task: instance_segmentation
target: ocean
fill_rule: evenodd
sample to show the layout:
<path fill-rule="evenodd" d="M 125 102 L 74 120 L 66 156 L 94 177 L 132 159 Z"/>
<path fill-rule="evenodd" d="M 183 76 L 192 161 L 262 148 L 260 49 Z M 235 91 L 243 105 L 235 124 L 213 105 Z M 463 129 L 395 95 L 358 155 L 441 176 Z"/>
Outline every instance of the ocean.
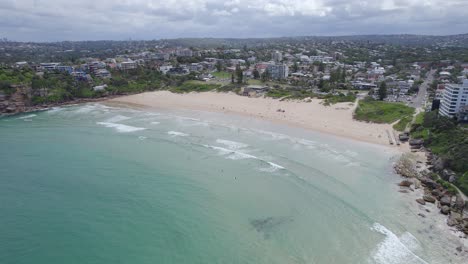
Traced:
<path fill-rule="evenodd" d="M 154 109 L 150 110 L 136 109 L 94 103 L 54 108 L 44 111 L 0 118 L 0 264 L 97 263 L 391 263 L 463 263 L 463 259 L 455 255 L 454 239 L 433 226 L 424 224 L 413 207 L 414 201 L 398 191 L 399 176 L 394 174 L 391 166 L 399 154 L 389 148 L 335 137 L 239 116 L 216 113 Z"/>

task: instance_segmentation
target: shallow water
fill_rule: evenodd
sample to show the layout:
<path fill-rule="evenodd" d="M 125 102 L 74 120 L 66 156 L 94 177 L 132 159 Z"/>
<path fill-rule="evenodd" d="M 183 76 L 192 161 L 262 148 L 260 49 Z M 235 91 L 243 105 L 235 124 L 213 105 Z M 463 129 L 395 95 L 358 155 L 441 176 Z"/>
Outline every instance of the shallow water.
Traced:
<path fill-rule="evenodd" d="M 391 171 L 391 163 L 397 154 L 388 148 L 338 138 L 237 116 L 202 112 L 150 111 L 111 107 L 100 104 L 87 104 L 4 118 L 0 119 L 0 211 L 0 263 L 397 263 L 462 263 L 463 259 L 452 254 L 452 240 L 440 235 L 435 239 L 432 229 L 421 225 L 421 221 L 397 190 L 398 177 Z"/>

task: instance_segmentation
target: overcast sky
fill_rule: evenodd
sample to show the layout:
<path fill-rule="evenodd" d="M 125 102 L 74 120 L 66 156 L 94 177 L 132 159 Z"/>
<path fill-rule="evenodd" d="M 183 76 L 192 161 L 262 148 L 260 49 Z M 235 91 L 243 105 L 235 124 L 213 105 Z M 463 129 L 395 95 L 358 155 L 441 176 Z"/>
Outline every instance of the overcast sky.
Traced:
<path fill-rule="evenodd" d="M 231 0 L 227 1 L 207 0 L 81 0 L 74 1 L 53 0 L 0 0 L 0 37 L 5 37 L 11 40 L 28 41 L 94 40 L 154 39 L 188 37 L 256 37 L 322 35 L 387 34 L 398 34 L 402 33 L 447 35 L 451 34 L 468 33 L 468 0 Z"/>

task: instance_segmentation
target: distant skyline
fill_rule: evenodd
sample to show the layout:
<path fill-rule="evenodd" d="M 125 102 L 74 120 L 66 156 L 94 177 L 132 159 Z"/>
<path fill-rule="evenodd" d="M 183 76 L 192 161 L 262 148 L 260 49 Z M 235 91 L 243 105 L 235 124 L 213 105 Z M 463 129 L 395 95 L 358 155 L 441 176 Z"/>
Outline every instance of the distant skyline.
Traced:
<path fill-rule="evenodd" d="M 93 1 L 89 0 L 71 1 L 45 0 L 1 0 L 0 5 L 0 36 L 11 40 L 24 41 L 103 40 L 124 40 L 128 39 L 145 40 L 167 38 L 203 37 L 230 38 L 268 37 L 326 35 L 407 34 L 446 35 L 468 33 L 468 0 L 462 0 L 301 0 L 231 0 L 223 2 L 214 0 L 169 0 L 163 1 L 141 0 L 107 0 Z"/>

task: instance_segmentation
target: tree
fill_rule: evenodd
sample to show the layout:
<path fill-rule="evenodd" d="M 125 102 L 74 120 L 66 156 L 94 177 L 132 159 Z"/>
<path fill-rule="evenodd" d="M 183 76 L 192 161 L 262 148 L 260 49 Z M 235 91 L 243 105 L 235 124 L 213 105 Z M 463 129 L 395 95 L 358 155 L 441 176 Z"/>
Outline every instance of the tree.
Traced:
<path fill-rule="evenodd" d="M 261 78 L 262 82 L 266 82 L 269 78 L 269 74 L 270 76 L 268 69 L 267 69 L 262 73 Z"/>
<path fill-rule="evenodd" d="M 297 72 L 299 68 L 298 65 L 298 63 L 296 62 L 294 62 L 293 67 L 293 72 Z"/>
<path fill-rule="evenodd" d="M 384 100 L 384 97 L 385 99 L 387 95 L 387 91 L 386 82 L 385 81 L 381 83 L 378 91 L 379 98 L 380 100 Z"/>
<path fill-rule="evenodd" d="M 259 79 L 260 78 L 260 74 L 258 70 L 255 68 L 252 73 L 254 78 L 255 79 Z"/>
<path fill-rule="evenodd" d="M 243 73 L 242 68 L 241 70 L 239 63 L 236 67 L 236 71 L 235 74 L 236 72 L 237 82 L 238 84 L 242 84 L 243 82 Z"/>
<path fill-rule="evenodd" d="M 231 79 L 231 83 L 235 83 L 235 79 L 234 74 L 232 74 Z"/>
<path fill-rule="evenodd" d="M 222 64 L 220 60 L 218 60 L 216 64 L 216 68 L 218 72 L 221 72 L 223 69 Z"/>
<path fill-rule="evenodd" d="M 318 66 L 319 66 L 318 69 L 318 71 L 323 72 L 324 72 L 325 68 L 325 64 L 322 62 L 320 62 Z"/>

